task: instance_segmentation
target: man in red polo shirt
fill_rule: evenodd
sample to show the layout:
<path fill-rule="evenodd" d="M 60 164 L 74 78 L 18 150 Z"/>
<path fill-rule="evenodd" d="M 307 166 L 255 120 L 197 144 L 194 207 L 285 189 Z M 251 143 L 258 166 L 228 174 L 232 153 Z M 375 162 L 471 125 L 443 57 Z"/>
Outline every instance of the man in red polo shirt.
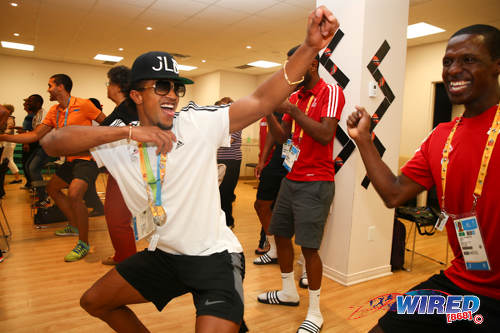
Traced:
<path fill-rule="evenodd" d="M 347 118 L 348 133 L 357 145 L 370 180 L 387 207 L 398 207 L 421 192 L 435 185 L 440 204 L 441 214 L 438 225 L 446 229 L 449 242 L 454 254 L 450 267 L 412 288 L 422 295 L 438 290 L 445 295 L 477 297 L 479 308 L 473 320 L 461 320 L 449 322 L 446 313 L 422 314 L 420 310 L 414 313 L 401 313 L 389 311 L 379 319 L 378 324 L 369 332 L 500 332 L 500 208 L 498 197 L 500 185 L 500 148 L 495 147 L 500 129 L 500 87 L 498 79 L 500 72 L 500 30 L 492 26 L 478 24 L 460 29 L 449 39 L 443 59 L 442 78 L 451 103 L 457 105 L 463 104 L 465 108 L 463 115 L 449 122 L 439 124 L 424 141 L 413 156 L 402 168 L 402 175 L 396 177 L 381 158 L 371 140 L 370 117 L 364 108 L 360 107 Z M 453 304 L 449 299 L 447 305 Z M 475 320 L 480 316 L 480 322 Z"/>
<path fill-rule="evenodd" d="M 345 101 L 342 89 L 338 85 L 333 86 L 320 79 L 318 72 L 319 58 L 316 57 L 304 78 L 302 88 L 291 95 L 288 101 L 282 104 L 278 111 L 284 113 L 281 126 L 273 115 L 268 116 L 268 125 L 277 142 L 284 143 L 292 132 L 292 139 L 283 144 L 284 166 L 290 171 L 282 183 L 272 216 L 269 232 L 275 236 L 282 279 L 282 290 L 263 293 L 257 297 L 260 303 L 295 306 L 300 303 L 294 280 L 293 263 L 294 254 L 291 239 L 295 233 L 295 243 L 300 245 L 305 258 L 309 287 L 309 308 L 306 318 L 299 328 L 297 332 L 319 332 L 323 324 L 323 318 L 320 311 L 319 300 L 322 275 L 322 263 L 318 253 L 322 238 L 324 228 L 334 194 L 334 177 L 333 142 L 337 126 Z M 295 52 L 295 48 L 288 52 L 289 57 Z"/>

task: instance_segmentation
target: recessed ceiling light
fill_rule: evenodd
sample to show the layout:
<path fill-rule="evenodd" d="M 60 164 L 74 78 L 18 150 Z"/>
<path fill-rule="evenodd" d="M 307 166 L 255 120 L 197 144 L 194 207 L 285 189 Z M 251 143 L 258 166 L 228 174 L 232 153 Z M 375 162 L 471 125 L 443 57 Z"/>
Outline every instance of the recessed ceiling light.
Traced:
<path fill-rule="evenodd" d="M 34 46 L 29 44 L 14 43 L 12 42 L 1 41 L 1 43 L 2 47 L 7 48 L 22 50 L 29 51 L 34 51 Z"/>
<path fill-rule="evenodd" d="M 190 71 L 199 68 L 194 66 L 182 65 L 178 64 L 178 70 L 186 71 Z"/>
<path fill-rule="evenodd" d="M 96 60 L 109 61 L 114 62 L 118 62 L 122 60 L 123 58 L 124 57 L 101 54 L 98 54 L 93 58 Z"/>
<path fill-rule="evenodd" d="M 204 59 L 200 61 L 203 63 L 206 63 L 206 60 Z"/>
<path fill-rule="evenodd" d="M 119 51 L 123 51 L 124 49 L 120 47 L 121 48 L 118 48 Z"/>
<path fill-rule="evenodd" d="M 438 27 L 428 24 L 424 22 L 420 22 L 412 25 L 409 25 L 407 29 L 407 39 L 410 39 L 438 33 L 446 31 Z"/>
<path fill-rule="evenodd" d="M 147 29 L 145 30 L 151 31 L 153 28 L 149 26 L 145 28 Z"/>
<path fill-rule="evenodd" d="M 17 37 L 21 35 L 18 33 L 13 33 L 13 35 Z"/>
<path fill-rule="evenodd" d="M 256 67 L 265 68 L 269 68 L 279 66 L 282 64 L 271 62 L 263 60 L 259 60 L 251 63 L 246 64 L 248 65 Z"/>
<path fill-rule="evenodd" d="M 15 7 L 19 6 L 18 5 L 18 4 L 13 2 L 9 4 L 12 6 Z"/>
<path fill-rule="evenodd" d="M 251 49 L 253 47 L 249 45 L 246 46 L 247 49 Z"/>

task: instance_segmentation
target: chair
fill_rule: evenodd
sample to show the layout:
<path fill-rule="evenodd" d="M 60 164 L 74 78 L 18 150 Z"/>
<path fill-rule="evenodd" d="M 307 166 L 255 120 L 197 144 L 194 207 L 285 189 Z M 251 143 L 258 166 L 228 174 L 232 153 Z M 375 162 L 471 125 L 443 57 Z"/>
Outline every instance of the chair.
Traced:
<path fill-rule="evenodd" d="M 246 168 L 250 167 L 251 168 L 256 168 L 257 164 L 258 163 L 246 163 L 245 166 Z"/>
<path fill-rule="evenodd" d="M 435 190 L 435 187 L 428 191 L 427 207 L 418 207 L 404 206 L 396 208 L 396 218 L 400 218 L 412 222 L 411 226 L 406 239 L 406 245 L 410 237 L 413 237 L 412 246 L 410 250 L 407 246 L 405 250 L 411 252 L 411 258 L 409 268 L 404 269 L 408 271 L 411 271 L 413 267 L 414 257 L 417 254 L 427 259 L 446 266 L 448 262 L 448 241 L 447 237 L 445 238 L 446 244 L 446 251 L 445 262 L 417 252 L 415 250 L 416 234 L 418 233 L 423 236 L 431 236 L 435 234 L 435 225 L 440 211 Z"/>

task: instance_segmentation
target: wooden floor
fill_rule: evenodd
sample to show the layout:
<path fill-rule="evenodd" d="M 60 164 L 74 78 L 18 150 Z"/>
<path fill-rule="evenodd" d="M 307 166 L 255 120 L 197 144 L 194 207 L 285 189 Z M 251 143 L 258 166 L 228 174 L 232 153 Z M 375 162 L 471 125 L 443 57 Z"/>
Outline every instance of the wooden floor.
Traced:
<path fill-rule="evenodd" d="M 64 224 L 54 224 L 44 229 L 34 229 L 32 222 L 29 192 L 19 189 L 20 184 L 6 185 L 6 195 L 2 203 L 13 233 L 10 250 L 4 262 L 0 264 L 0 332 L 108 332 L 112 331 L 106 324 L 90 316 L 79 307 L 79 299 L 82 293 L 110 268 L 101 264 L 100 259 L 113 253 L 104 217 L 90 218 L 90 234 L 91 252 L 85 259 L 74 263 L 64 263 L 63 258 L 75 245 L 76 237 L 56 237 L 53 232 Z M 234 208 L 236 223 L 235 232 L 243 246 L 246 257 L 247 276 L 244 283 L 245 297 L 245 319 L 251 332 L 295 332 L 305 316 L 308 304 L 307 291 L 300 288 L 301 305 L 295 308 L 260 304 L 256 300 L 258 293 L 281 287 L 278 265 L 264 266 L 253 265 L 254 251 L 258 241 L 260 225 L 253 209 L 256 181 L 240 180 L 237 189 L 237 198 Z M 402 292 L 444 267 L 416 254 L 412 272 L 399 271 L 389 276 L 347 287 L 325 278 L 322 285 L 321 306 L 325 322 L 322 332 L 367 332 L 384 312 L 370 309 L 368 301 L 380 295 Z M 151 303 L 131 307 L 152 332 L 194 332 L 195 311 L 190 294 L 172 301 L 160 314 Z M 445 258 L 445 237 L 442 233 L 429 237 L 417 237 L 417 251 L 435 257 Z M 104 179 L 99 179 L 98 188 L 102 191 L 104 187 Z M 0 241 L 1 248 L 5 249 L 4 242 Z M 300 269 L 296 266 L 296 276 Z M 12 179 L 7 176 L 6 183 Z M 145 247 L 142 242 L 138 248 Z"/>

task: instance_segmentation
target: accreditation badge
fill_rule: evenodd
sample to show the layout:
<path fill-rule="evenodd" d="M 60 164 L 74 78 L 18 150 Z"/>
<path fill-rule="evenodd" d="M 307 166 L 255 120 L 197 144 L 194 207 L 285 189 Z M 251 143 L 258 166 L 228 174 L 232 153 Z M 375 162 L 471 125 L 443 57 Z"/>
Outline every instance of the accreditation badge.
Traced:
<path fill-rule="evenodd" d="M 287 142 L 282 144 L 282 151 L 281 158 L 286 158 L 290 150 L 292 145 L 292 141 L 291 139 L 287 139 Z"/>
<path fill-rule="evenodd" d="M 461 218 L 453 220 L 457 236 L 465 262 L 467 270 L 478 270 L 487 271 L 491 270 L 484 245 L 479 226 L 476 214 L 472 214 Z"/>
<path fill-rule="evenodd" d="M 285 158 L 283 164 L 284 167 L 290 172 L 296 160 L 297 160 L 300 153 L 300 149 L 299 148 L 292 144 L 292 145 L 289 152 Z"/>
<path fill-rule="evenodd" d="M 436 220 L 435 228 L 440 231 L 444 231 L 443 230 L 449 218 L 449 215 L 444 211 L 442 211 L 438 217 L 437 222 Z"/>
<path fill-rule="evenodd" d="M 155 224 L 154 224 L 150 209 L 146 209 L 146 210 L 138 214 L 132 218 L 132 226 L 134 233 L 134 237 L 136 241 L 138 241 L 146 237 L 152 233 L 155 229 Z"/>

